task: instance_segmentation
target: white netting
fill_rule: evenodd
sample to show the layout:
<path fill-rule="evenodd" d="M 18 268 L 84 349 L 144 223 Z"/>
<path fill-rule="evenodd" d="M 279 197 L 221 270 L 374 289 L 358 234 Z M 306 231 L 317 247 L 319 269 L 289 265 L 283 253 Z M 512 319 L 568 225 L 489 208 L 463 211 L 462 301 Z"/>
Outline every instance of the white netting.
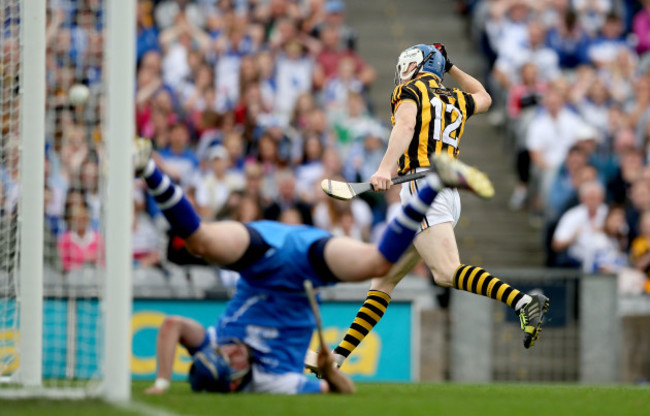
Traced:
<path fill-rule="evenodd" d="M 19 43 L 19 0 L 9 0 L 3 2 L 0 8 L 0 113 L 1 120 L 0 153 L 0 376 L 4 377 L 12 375 L 18 366 L 17 348 L 18 344 L 17 327 L 18 322 L 17 287 L 18 251 L 18 202 L 20 178 L 19 157 L 20 118 L 19 113 L 20 100 L 19 91 L 20 54 Z"/>
<path fill-rule="evenodd" d="M 103 186 L 101 119 L 102 68 L 104 0 L 47 0 L 45 129 L 46 133 L 44 251 L 43 383 L 45 387 L 93 387 L 96 383 L 88 381 L 101 379 L 101 362 L 103 355 L 103 328 L 100 311 L 104 257 L 102 200 L 101 193 Z M 0 12 L 2 59 L 2 145 L 0 149 L 2 186 L 2 213 L 0 223 L 0 374 L 10 376 L 19 366 L 17 359 L 19 329 L 17 323 L 20 307 L 16 294 L 29 289 L 18 287 L 18 245 L 20 210 L 16 208 L 20 179 L 18 151 L 20 143 L 19 118 L 20 92 L 18 72 L 27 52 L 20 49 L 20 7 L 24 6 L 24 0 L 4 0 Z M 84 87 L 80 87 L 81 93 L 73 97 L 69 90 L 79 83 L 88 88 L 90 98 L 83 100 Z"/>

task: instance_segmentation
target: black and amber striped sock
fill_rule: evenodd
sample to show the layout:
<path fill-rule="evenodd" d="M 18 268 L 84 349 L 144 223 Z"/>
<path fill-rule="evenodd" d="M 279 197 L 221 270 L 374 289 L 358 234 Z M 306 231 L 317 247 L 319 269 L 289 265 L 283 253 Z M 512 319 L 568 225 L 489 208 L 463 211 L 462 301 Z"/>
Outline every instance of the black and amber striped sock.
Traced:
<path fill-rule="evenodd" d="M 524 300 L 526 295 L 518 290 L 513 288 L 479 267 L 467 265 L 460 265 L 456 271 L 453 278 L 453 284 L 454 288 L 489 297 L 505 303 L 512 308 L 516 310 L 522 306 L 520 301 Z"/>
<path fill-rule="evenodd" d="M 365 301 L 343 339 L 335 349 L 334 353 L 340 355 L 344 359 L 348 357 L 352 352 L 362 341 L 379 321 L 383 316 L 391 299 L 390 295 L 377 290 L 369 290 Z"/>

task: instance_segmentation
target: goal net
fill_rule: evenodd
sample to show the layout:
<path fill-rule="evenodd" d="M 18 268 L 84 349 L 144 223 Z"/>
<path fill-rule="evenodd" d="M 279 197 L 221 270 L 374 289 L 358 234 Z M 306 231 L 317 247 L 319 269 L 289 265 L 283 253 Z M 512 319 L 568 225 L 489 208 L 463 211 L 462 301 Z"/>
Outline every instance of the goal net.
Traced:
<path fill-rule="evenodd" d="M 0 397 L 18 397 L 26 395 L 43 395 L 57 397 L 86 397 L 105 393 L 108 368 L 107 353 L 113 346 L 107 342 L 107 320 L 114 307 L 106 297 L 109 272 L 107 254 L 111 249 L 108 213 L 111 209 L 109 194 L 111 145 L 108 139 L 114 132 L 106 124 L 116 91 L 109 90 L 111 72 L 107 46 L 111 38 L 107 24 L 108 0 L 4 0 L 0 9 L 0 112 L 2 127 L 0 146 L 0 381 Z M 122 294 L 129 299 L 123 303 L 130 307 L 130 290 Z M 132 199 L 127 185 L 125 201 Z M 121 319 L 124 335 L 130 332 Z M 30 25 L 40 25 L 40 32 Z M 41 77 L 44 82 L 32 81 Z"/>

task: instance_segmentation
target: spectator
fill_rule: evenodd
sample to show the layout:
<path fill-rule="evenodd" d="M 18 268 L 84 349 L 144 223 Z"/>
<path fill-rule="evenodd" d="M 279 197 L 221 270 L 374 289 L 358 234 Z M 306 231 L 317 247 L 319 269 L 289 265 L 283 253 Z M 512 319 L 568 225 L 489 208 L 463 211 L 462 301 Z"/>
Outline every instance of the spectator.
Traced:
<path fill-rule="evenodd" d="M 312 207 L 297 194 L 296 189 L 295 177 L 292 171 L 287 168 L 278 172 L 276 178 L 278 191 L 278 195 L 274 199 L 269 206 L 265 207 L 263 213 L 264 219 L 274 220 L 278 221 L 283 213 L 290 209 L 294 209 L 299 212 L 302 224 L 313 225 L 311 211 Z"/>
<path fill-rule="evenodd" d="M 359 136 L 352 145 L 348 155 L 347 161 L 345 164 L 344 176 L 351 181 L 360 182 L 368 181 L 383 158 L 387 146 L 388 134 L 380 125 L 369 126 L 368 130 Z"/>
<path fill-rule="evenodd" d="M 589 37 L 580 24 L 574 11 L 568 10 L 560 21 L 558 26 L 550 29 L 547 34 L 547 42 L 550 48 L 554 50 L 558 56 L 559 60 L 559 64 L 562 69 L 574 69 L 579 66 L 588 62 L 588 58 L 586 52 L 589 41 Z"/>
<path fill-rule="evenodd" d="M 66 176 L 68 181 L 74 184 L 78 181 L 82 165 L 84 161 L 89 155 L 89 149 L 88 142 L 85 136 L 84 128 L 81 126 L 74 126 L 68 131 L 64 133 L 64 143 L 60 153 L 61 153 L 61 161 L 64 167 Z"/>
<path fill-rule="evenodd" d="M 335 228 L 341 227 L 341 216 L 349 208 L 352 218 L 352 224 L 346 223 L 351 226 L 344 228 L 350 230 L 354 228 L 356 236 L 357 231 L 363 241 L 368 241 L 370 237 L 371 226 L 373 219 L 372 211 L 366 202 L 358 198 L 356 198 L 349 202 L 344 202 L 336 200 L 332 198 L 328 198 L 322 200 L 315 205 L 313 212 L 313 217 L 314 225 L 320 228 L 333 232 Z M 331 179 L 342 180 L 339 176 Z"/>
<path fill-rule="evenodd" d="M 529 8 L 523 0 L 508 0 L 504 1 L 492 1 L 489 8 L 489 17 L 486 23 L 486 32 L 490 48 L 498 55 L 506 53 L 513 50 L 526 42 L 528 34 Z"/>
<path fill-rule="evenodd" d="M 182 123 L 176 123 L 171 129 L 169 139 L 169 146 L 159 151 L 160 156 L 162 159 L 165 172 L 176 182 L 186 189 L 193 185 L 199 164 L 197 157 L 190 147 L 190 134 L 187 126 Z"/>
<path fill-rule="evenodd" d="M 583 120 L 590 125 L 597 128 L 600 133 L 604 134 L 608 127 L 608 119 L 609 109 L 612 104 L 611 98 L 604 81 L 596 77 L 589 87 L 586 95 L 583 100 L 577 103 L 577 109 Z"/>
<path fill-rule="evenodd" d="M 547 89 L 547 83 L 539 79 L 537 67 L 533 62 L 527 62 L 521 68 L 521 82 L 511 87 L 508 92 L 507 112 L 512 122 L 510 133 L 514 136 L 518 182 L 511 196 L 509 203 L 509 208 L 516 211 L 522 209 L 528 198 L 528 189 L 530 174 L 530 156 L 525 141 L 530 123 L 535 115 L 535 111 L 542 100 L 543 95 Z"/>
<path fill-rule="evenodd" d="M 323 145 L 319 137 L 313 133 L 307 135 L 303 143 L 302 155 L 302 159 L 299 165 L 295 167 L 296 185 L 298 193 L 306 202 L 310 202 L 314 200 L 313 190 L 315 186 L 323 176 L 324 170 L 322 159 L 324 151 Z"/>
<path fill-rule="evenodd" d="M 207 156 L 207 152 L 210 147 L 222 144 L 223 136 L 220 128 L 222 123 L 222 115 L 210 109 L 207 109 L 200 113 L 200 121 L 197 126 L 200 134 L 198 142 L 196 146 L 196 155 L 199 160 L 206 160 Z"/>
<path fill-rule="evenodd" d="M 329 111 L 335 110 L 339 108 L 346 108 L 348 104 L 348 98 L 351 93 L 361 94 L 363 90 L 363 85 L 357 77 L 355 73 L 355 63 L 352 57 L 345 57 L 339 61 L 338 70 L 335 76 L 327 80 L 324 87 L 323 96 L 325 104 L 325 108 Z"/>
<path fill-rule="evenodd" d="M 594 181 L 583 184 L 579 189 L 580 205 L 569 210 L 563 214 L 553 235 L 552 248 L 558 255 L 558 266 L 565 267 L 581 267 L 587 256 L 594 236 L 604 225 L 608 210 L 604 202 L 605 195 L 603 186 L 599 182 Z"/>
<path fill-rule="evenodd" d="M 92 225 L 94 229 L 98 229 L 102 208 L 102 197 L 99 190 L 99 168 L 97 162 L 91 158 L 83 162 L 80 175 L 80 186 L 84 193 L 85 201 L 88 206 Z"/>
<path fill-rule="evenodd" d="M 253 197 L 244 195 L 241 199 L 239 205 L 236 209 L 232 218 L 234 221 L 247 222 L 261 220 L 263 217 L 262 207 L 257 199 Z"/>
<path fill-rule="evenodd" d="M 338 212 L 335 216 L 335 221 L 331 227 L 331 233 L 335 236 L 345 236 L 356 239 L 363 242 L 365 238 L 363 231 L 359 224 L 355 220 L 351 208 L 347 205 L 337 204 L 336 207 Z"/>
<path fill-rule="evenodd" d="M 141 0 L 137 1 L 136 16 L 137 25 L 136 56 L 138 63 L 146 52 L 154 50 L 159 51 L 158 38 L 158 33 L 157 29 L 154 25 L 151 13 L 153 8 L 153 3 L 149 0 Z"/>
<path fill-rule="evenodd" d="M 548 220 L 553 221 L 558 219 L 560 215 L 564 213 L 570 200 L 571 200 L 577 191 L 577 183 L 579 179 L 579 173 L 582 168 L 586 166 L 588 161 L 587 156 L 578 146 L 573 146 L 569 151 L 566 159 L 560 168 L 551 186 L 545 208 L 545 214 Z"/>
<path fill-rule="evenodd" d="M 596 232 L 592 239 L 583 264 L 583 270 L 588 273 L 616 273 L 627 265 L 628 229 L 625 220 L 625 212 L 623 206 L 611 206 L 608 211 L 603 228 L 600 232 Z"/>
<path fill-rule="evenodd" d="M 355 50 L 357 37 L 353 28 L 345 24 L 345 14 L 346 8 L 344 0 L 326 0 L 324 7 L 324 14 L 322 22 L 316 27 L 312 33 L 314 37 L 319 38 L 321 27 L 329 25 L 338 29 L 340 40 L 340 47 L 351 50 Z"/>
<path fill-rule="evenodd" d="M 279 221 L 285 224 L 289 224 L 298 225 L 303 224 L 301 215 L 299 211 L 295 208 L 289 208 L 282 211 L 282 212 L 279 218 Z"/>
<path fill-rule="evenodd" d="M 212 87 L 214 80 L 213 71 L 211 67 L 205 63 L 201 62 L 193 73 L 189 75 L 181 82 L 178 95 L 185 111 L 193 115 L 192 119 L 195 120 L 197 116 L 206 110 L 211 110 L 214 104 L 213 102 L 206 102 L 205 95 L 207 88 Z M 198 56 L 196 53 L 192 56 Z"/>
<path fill-rule="evenodd" d="M 606 67 L 615 60 L 620 52 L 630 50 L 629 46 L 623 38 L 623 24 L 621 20 L 617 15 L 613 14 L 608 14 L 598 36 L 588 47 L 587 52 L 589 58 L 592 64 L 599 68 Z"/>
<path fill-rule="evenodd" d="M 244 180 L 243 176 L 234 172 L 229 170 L 230 164 L 230 157 L 226 148 L 220 145 L 216 145 L 208 149 L 207 158 L 209 165 L 209 169 L 201 177 L 197 185 L 196 196 L 197 210 L 200 216 L 205 220 L 214 220 L 218 212 L 222 210 L 231 192 L 242 189 L 244 184 Z"/>
<path fill-rule="evenodd" d="M 650 188 L 647 179 L 637 179 L 632 185 L 629 192 L 629 203 L 626 209 L 626 220 L 628 225 L 630 238 L 632 240 L 636 238 L 640 233 L 639 228 L 640 218 L 643 212 L 650 210 Z"/>
<path fill-rule="evenodd" d="M 619 167 L 617 174 L 608 182 L 607 187 L 609 192 L 612 196 L 613 201 L 620 204 L 624 203 L 629 194 L 632 184 L 641 178 L 643 170 L 643 154 L 639 151 L 635 149 L 634 150 L 630 150 L 621 155 Z"/>
<path fill-rule="evenodd" d="M 644 286 L 644 290 L 646 293 L 650 293 L 650 211 L 644 211 L 640 218 L 639 227 L 640 231 L 640 235 L 633 240 L 630 249 L 630 262 L 635 269 L 641 271 L 646 277 Z"/>
<path fill-rule="evenodd" d="M 197 4 L 190 0 L 163 0 L 157 4 L 154 13 L 157 27 L 161 29 L 166 29 L 178 22 L 180 16 L 186 15 L 188 20 L 193 26 L 202 27 L 205 19 L 205 10 L 202 10 L 201 4 Z"/>
<path fill-rule="evenodd" d="M 633 32 L 636 36 L 637 40 L 636 51 L 640 57 L 650 50 L 650 0 L 640 0 L 644 7 L 634 16 L 633 25 Z"/>
<path fill-rule="evenodd" d="M 564 98 L 558 90 L 551 87 L 544 98 L 544 110 L 534 117 L 529 127 L 526 142 L 532 165 L 540 182 L 540 196 L 546 200 L 551 181 L 557 169 L 564 160 L 570 147 L 575 143 L 576 133 L 584 122 L 566 107 Z"/>
<path fill-rule="evenodd" d="M 67 215 L 67 230 L 58 239 L 57 245 L 60 256 L 63 269 L 66 273 L 81 268 L 86 265 L 94 266 L 104 263 L 102 258 L 104 247 L 103 239 L 90 225 L 90 217 L 87 205 L 83 202 L 74 202 L 69 207 L 69 211 Z"/>
<path fill-rule="evenodd" d="M 508 114 L 513 120 L 517 120 L 523 110 L 533 108 L 541 103 L 541 99 L 547 89 L 548 83 L 539 79 L 539 72 L 535 63 L 530 61 L 523 64 L 520 71 L 520 82 L 508 90 Z"/>
<path fill-rule="evenodd" d="M 357 53 L 351 50 L 341 48 L 340 43 L 341 35 L 339 28 L 330 24 L 324 26 L 320 33 L 320 38 L 323 48 L 316 59 L 323 71 L 326 80 L 335 76 L 338 70 L 340 61 L 344 58 L 351 58 L 355 64 L 355 72 L 359 81 L 366 87 L 372 84 L 376 78 L 376 72 L 371 66 L 367 65 Z"/>
<path fill-rule="evenodd" d="M 306 52 L 305 45 L 296 39 L 292 39 L 285 44 L 282 51 L 278 55 L 276 62 L 277 73 L 276 80 L 276 101 L 274 107 L 276 114 L 284 120 L 288 121 L 293 113 L 296 101 L 300 94 L 311 90 L 318 72 L 314 72 L 314 61 Z"/>
<path fill-rule="evenodd" d="M 140 203 L 135 202 L 134 205 L 134 212 L 132 236 L 132 248 L 134 265 L 141 267 L 150 267 L 159 266 L 161 261 L 158 232 L 153 223 L 150 216 L 144 211 L 144 203 Z M 144 201 L 143 197 L 140 193 L 140 198 Z"/>
<path fill-rule="evenodd" d="M 292 117 L 290 122 L 290 126 L 298 130 L 301 130 L 307 127 L 308 123 L 309 115 L 316 107 L 316 103 L 313 94 L 310 92 L 304 92 L 298 96 Z"/>
<path fill-rule="evenodd" d="M 592 36 L 596 35 L 597 33 L 606 22 L 606 16 L 612 11 L 613 5 L 613 0 L 572 0 L 572 5 L 579 17 L 581 25 L 586 29 L 588 33 Z"/>
<path fill-rule="evenodd" d="M 211 43 L 209 36 L 198 27 L 190 23 L 184 13 L 179 13 L 175 19 L 174 25 L 165 29 L 160 35 L 159 40 L 165 55 L 162 64 L 164 82 L 175 90 L 179 88 L 183 79 L 190 75 L 191 71 L 190 62 L 190 52 L 196 48 L 199 52 L 204 53 L 209 47 Z"/>

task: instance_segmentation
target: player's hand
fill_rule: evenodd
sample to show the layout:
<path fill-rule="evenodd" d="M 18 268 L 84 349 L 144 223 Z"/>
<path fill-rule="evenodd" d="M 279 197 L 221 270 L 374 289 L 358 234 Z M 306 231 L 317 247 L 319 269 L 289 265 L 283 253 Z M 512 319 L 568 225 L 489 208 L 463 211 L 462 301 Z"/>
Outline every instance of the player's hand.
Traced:
<path fill-rule="evenodd" d="M 322 378 L 336 368 L 336 364 L 334 360 L 333 355 L 327 346 L 323 345 L 318 353 L 317 364 L 319 368 L 320 378 Z"/>
<path fill-rule="evenodd" d="M 387 191 L 392 186 L 391 176 L 390 172 L 386 170 L 382 170 L 380 167 L 370 178 L 370 183 L 372 186 L 374 191 L 379 192 Z"/>
<path fill-rule="evenodd" d="M 331 392 L 344 393 L 354 393 L 356 389 L 353 382 L 346 375 L 339 371 L 333 356 L 326 344 L 321 346 L 321 348 L 318 354 L 318 364 L 321 376 L 328 384 Z"/>
<path fill-rule="evenodd" d="M 443 43 L 434 43 L 433 46 L 440 51 L 443 56 L 445 59 L 445 65 L 444 72 L 448 72 L 454 64 L 451 62 L 449 58 L 447 53 L 446 48 Z"/>

